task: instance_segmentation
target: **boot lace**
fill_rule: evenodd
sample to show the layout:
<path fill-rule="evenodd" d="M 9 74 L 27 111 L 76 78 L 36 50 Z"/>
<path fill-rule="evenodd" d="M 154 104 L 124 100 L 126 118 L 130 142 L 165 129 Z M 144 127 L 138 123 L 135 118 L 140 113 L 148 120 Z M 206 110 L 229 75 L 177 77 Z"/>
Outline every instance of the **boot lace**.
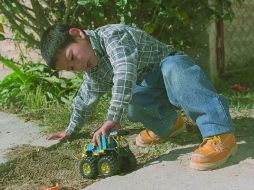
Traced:
<path fill-rule="evenodd" d="M 222 141 L 220 136 L 214 136 L 206 138 L 202 144 L 203 146 L 203 144 L 207 144 L 211 145 L 214 149 L 215 150 L 219 152 L 223 151 L 223 149 L 224 149 L 222 145 Z"/>

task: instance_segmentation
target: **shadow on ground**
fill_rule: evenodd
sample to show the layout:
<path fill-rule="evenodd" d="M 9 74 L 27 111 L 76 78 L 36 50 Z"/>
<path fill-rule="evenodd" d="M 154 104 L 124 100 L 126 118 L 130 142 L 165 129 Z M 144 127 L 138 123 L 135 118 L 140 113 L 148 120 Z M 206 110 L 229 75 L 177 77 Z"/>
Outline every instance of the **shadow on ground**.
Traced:
<path fill-rule="evenodd" d="M 238 151 L 237 153 L 234 157 L 230 158 L 228 162 L 226 163 L 224 167 L 226 167 L 238 164 L 243 161 L 247 159 L 254 159 L 254 129 L 253 131 L 254 119 L 252 118 L 248 118 L 242 117 L 244 118 L 237 118 L 233 120 L 234 123 L 236 127 L 236 131 L 235 133 L 237 141 L 238 147 Z M 171 142 L 176 144 L 179 145 L 177 148 L 172 150 L 168 153 L 161 155 L 146 162 L 145 165 L 149 165 L 153 163 L 151 162 L 158 161 L 160 162 L 165 161 L 172 161 L 177 160 L 180 156 L 184 155 L 189 154 L 195 150 L 198 146 L 198 145 L 201 141 L 200 136 L 200 134 L 196 133 L 184 133 L 178 137 L 171 140 Z"/>
<path fill-rule="evenodd" d="M 254 129 L 253 131 L 254 119 L 252 118 L 245 117 L 241 118 L 233 119 L 236 126 L 236 137 L 238 144 L 238 151 L 236 155 L 232 160 L 225 165 L 227 166 L 234 165 L 239 163 L 247 159 L 254 159 Z"/>

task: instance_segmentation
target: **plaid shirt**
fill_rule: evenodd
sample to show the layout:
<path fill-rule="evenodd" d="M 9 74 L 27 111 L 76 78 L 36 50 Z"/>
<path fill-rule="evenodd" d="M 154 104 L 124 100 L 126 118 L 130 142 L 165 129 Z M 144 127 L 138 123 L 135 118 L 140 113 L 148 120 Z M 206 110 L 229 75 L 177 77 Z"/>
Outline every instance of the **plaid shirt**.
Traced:
<path fill-rule="evenodd" d="M 108 112 L 108 120 L 120 122 L 127 110 L 130 100 L 131 102 L 133 86 L 144 78 L 155 66 L 160 64 L 161 60 L 176 51 L 173 46 L 168 45 L 158 41 L 148 34 L 136 28 L 120 24 L 116 24 L 112 25 L 107 25 L 94 30 L 84 30 L 89 39 L 96 56 L 97 62 L 96 68 L 86 71 L 84 75 L 84 81 L 74 99 L 72 108 L 73 108 L 72 114 L 68 128 L 66 130 L 67 134 L 70 134 L 85 124 L 87 120 L 92 114 L 101 96 L 107 91 L 112 90 L 112 96 Z"/>

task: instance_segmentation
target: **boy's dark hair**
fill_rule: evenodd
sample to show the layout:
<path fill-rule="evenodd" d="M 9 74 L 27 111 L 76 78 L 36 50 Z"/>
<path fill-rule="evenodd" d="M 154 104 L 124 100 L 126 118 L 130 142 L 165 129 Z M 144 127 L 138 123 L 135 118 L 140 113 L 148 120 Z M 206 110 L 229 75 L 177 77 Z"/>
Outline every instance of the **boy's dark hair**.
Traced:
<path fill-rule="evenodd" d="M 43 58 L 46 62 L 50 68 L 55 69 L 57 56 L 59 52 L 67 47 L 67 46 L 75 41 L 71 35 L 69 33 L 70 26 L 63 24 L 55 24 L 47 29 L 43 34 L 41 38 L 41 45 L 40 43 L 41 53 Z"/>

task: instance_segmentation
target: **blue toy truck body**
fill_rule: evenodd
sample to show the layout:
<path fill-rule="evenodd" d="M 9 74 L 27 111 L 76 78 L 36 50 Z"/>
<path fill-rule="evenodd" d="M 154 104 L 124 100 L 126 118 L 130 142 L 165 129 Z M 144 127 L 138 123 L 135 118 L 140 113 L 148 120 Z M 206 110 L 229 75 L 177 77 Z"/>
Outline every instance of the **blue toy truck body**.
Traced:
<path fill-rule="evenodd" d="M 101 135 L 99 139 L 98 145 L 95 146 L 91 143 L 85 145 L 84 150 L 82 156 L 83 158 L 80 163 L 80 171 L 81 175 L 85 178 L 95 178 L 98 174 L 102 177 L 106 177 L 114 175 L 120 172 L 127 172 L 136 169 L 136 159 L 134 155 L 130 150 L 128 145 L 126 145 L 126 142 L 123 142 L 123 138 L 119 135 L 117 131 L 111 131 L 108 137 Z"/>
<path fill-rule="evenodd" d="M 102 135 L 100 137 L 100 144 L 96 146 L 92 146 L 94 145 L 91 143 L 87 144 L 86 150 L 85 151 L 87 156 L 90 153 L 95 154 L 93 155 L 99 154 L 106 150 L 110 150 L 112 151 L 116 149 L 117 147 L 117 143 L 115 138 L 113 137 L 117 137 L 117 132 L 115 131 L 112 132 L 111 131 L 108 138 Z"/>

